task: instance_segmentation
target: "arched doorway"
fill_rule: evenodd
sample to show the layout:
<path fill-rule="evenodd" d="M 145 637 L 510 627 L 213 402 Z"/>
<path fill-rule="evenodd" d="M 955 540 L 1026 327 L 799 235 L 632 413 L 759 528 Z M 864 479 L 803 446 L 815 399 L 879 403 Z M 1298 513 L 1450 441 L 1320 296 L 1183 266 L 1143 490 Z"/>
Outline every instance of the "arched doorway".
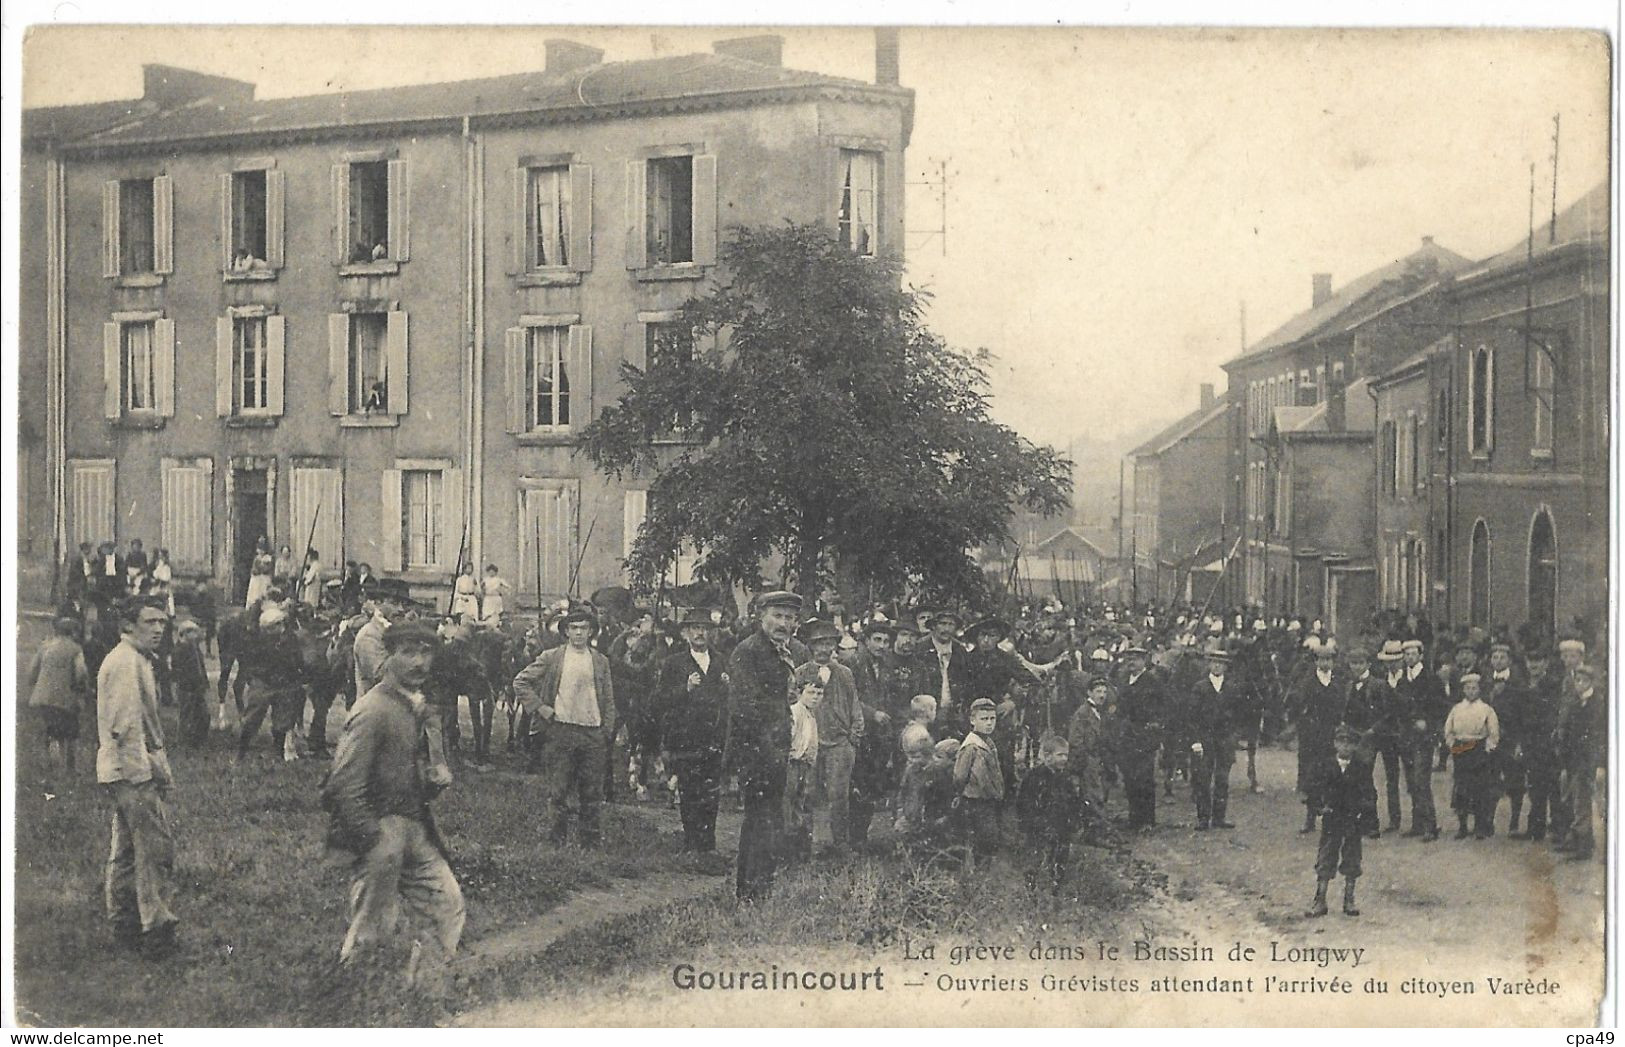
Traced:
<path fill-rule="evenodd" d="M 1488 628 L 1490 620 L 1490 588 L 1489 584 L 1490 550 L 1488 529 L 1486 523 L 1481 519 L 1475 523 L 1471 539 L 1469 573 L 1469 621 L 1471 625 Z"/>
<path fill-rule="evenodd" d="M 1548 509 L 1542 508 L 1535 515 L 1531 528 L 1529 543 L 1528 582 L 1528 618 L 1531 623 L 1544 631 L 1547 637 L 1555 636 L 1557 573 L 1557 556 L 1554 527 Z"/>

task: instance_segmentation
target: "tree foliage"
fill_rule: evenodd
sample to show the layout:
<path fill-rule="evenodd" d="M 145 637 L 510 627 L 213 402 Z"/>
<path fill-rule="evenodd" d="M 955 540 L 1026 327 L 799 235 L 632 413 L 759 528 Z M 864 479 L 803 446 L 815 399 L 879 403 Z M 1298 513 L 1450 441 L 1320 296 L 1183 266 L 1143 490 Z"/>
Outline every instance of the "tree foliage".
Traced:
<path fill-rule="evenodd" d="M 839 575 L 868 584 L 877 595 L 898 596 L 911 578 L 929 590 L 968 597 L 979 593 L 983 582 L 969 550 L 1004 537 L 1010 515 L 1019 508 L 1048 514 L 1065 506 L 1071 487 L 1070 462 L 1050 448 L 1035 445 L 990 417 L 985 350 L 971 356 L 948 346 L 922 324 L 927 295 L 902 289 L 899 262 L 855 256 L 816 226 L 735 229 L 722 255 L 730 282 L 684 304 L 672 338 L 641 367 L 623 365 L 626 392 L 583 432 L 583 450 L 598 468 L 618 478 L 631 471 L 652 476 L 647 517 L 632 549 L 630 569 L 643 586 L 662 575 L 683 542 L 700 552 L 701 577 L 727 583 L 759 584 L 761 564 L 776 553 L 784 560 L 788 581 L 810 593 Z M 671 439 L 676 418 L 686 419 L 678 443 Z"/>

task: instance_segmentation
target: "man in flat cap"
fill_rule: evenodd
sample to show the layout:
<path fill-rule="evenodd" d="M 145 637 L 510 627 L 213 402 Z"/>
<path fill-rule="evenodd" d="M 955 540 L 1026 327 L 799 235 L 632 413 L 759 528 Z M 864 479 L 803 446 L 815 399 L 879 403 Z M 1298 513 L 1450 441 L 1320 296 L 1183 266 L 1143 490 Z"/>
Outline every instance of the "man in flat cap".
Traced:
<path fill-rule="evenodd" d="M 1558 753 L 1554 738 L 1557 729 L 1562 681 L 1559 674 L 1551 669 L 1551 660 L 1547 648 L 1530 648 L 1525 660 L 1527 676 L 1520 706 L 1517 713 L 1518 739 L 1514 744 L 1517 757 L 1524 766 L 1529 808 L 1525 831 L 1510 830 L 1509 838 L 1539 841 L 1546 839 L 1549 821 L 1555 822 L 1561 809 L 1559 794 L 1560 772 Z"/>
<path fill-rule="evenodd" d="M 1297 787 L 1305 802 L 1305 822 L 1300 832 L 1311 833 L 1316 829 L 1315 820 L 1322 806 L 1314 790 L 1314 777 L 1317 767 L 1332 755 L 1335 729 L 1343 722 L 1348 703 L 1348 681 L 1338 666 L 1337 649 L 1334 641 L 1311 637 L 1311 645 L 1308 649 L 1314 660 L 1312 668 L 1297 677 L 1294 698 L 1294 716 L 1298 724 Z"/>
<path fill-rule="evenodd" d="M 446 848 L 429 808 L 440 789 L 433 777 L 428 722 L 431 712 L 423 693 L 439 641 L 433 628 L 424 622 L 401 622 L 385 630 L 381 681 L 359 698 L 346 723 L 329 772 L 322 785 L 323 804 L 329 813 L 328 852 L 348 857 L 352 868 L 349 926 L 339 955 L 348 963 L 362 950 L 392 936 L 403 912 L 429 925 L 446 961 L 456 953 L 466 918 L 461 889 L 448 863 Z M 415 945 L 408 969 L 409 978 L 415 977 L 418 955 Z"/>
<path fill-rule="evenodd" d="M 1497 758 L 1500 784 L 1510 806 L 1509 833 L 1519 832 L 1526 787 L 1526 775 L 1521 745 L 1524 729 L 1521 721 L 1524 704 L 1525 684 L 1523 674 L 1514 667 L 1511 644 L 1497 637 L 1490 642 L 1488 670 L 1481 684 L 1484 700 L 1496 710 L 1501 725 L 1501 743 Z"/>
<path fill-rule="evenodd" d="M 242 654 L 249 683 L 237 750 L 238 762 L 247 757 L 250 745 L 269 711 L 273 738 L 273 752 L 289 757 L 288 735 L 304 709 L 306 675 L 302 651 L 298 640 L 291 632 L 292 623 L 286 611 L 274 604 L 266 604 L 259 612 L 258 629 Z"/>
<path fill-rule="evenodd" d="M 784 820 L 784 795 L 791 736 L 791 679 L 796 667 L 808 660 L 807 648 L 794 639 L 802 602 L 796 593 L 773 590 L 756 600 L 759 616 L 757 628 L 737 645 L 729 661 L 729 715 L 725 771 L 737 771 L 744 807 L 737 864 L 736 895 L 743 901 L 761 900 L 771 888 L 782 843 Z"/>
<path fill-rule="evenodd" d="M 604 798 L 604 767 L 616 727 L 616 706 L 609 660 L 590 645 L 598 626 L 596 615 L 587 607 L 573 609 L 559 620 L 557 628 L 567 642 L 544 652 L 514 678 L 515 696 L 529 716 L 532 751 L 543 775 L 545 793 L 552 815 L 550 838 L 559 845 L 565 842 L 568 833 L 571 793 L 579 807 L 579 841 L 584 847 L 596 847 L 600 841 L 599 810 Z"/>
<path fill-rule="evenodd" d="M 1415 835 L 1429 841 L 1438 839 L 1439 831 L 1432 789 L 1435 752 L 1440 744 L 1441 730 L 1450 708 L 1449 698 L 1440 677 L 1427 671 L 1422 642 L 1413 638 L 1401 642 L 1402 669 L 1396 704 L 1407 789 L 1411 802 L 1412 815 L 1411 828 L 1405 835 Z"/>

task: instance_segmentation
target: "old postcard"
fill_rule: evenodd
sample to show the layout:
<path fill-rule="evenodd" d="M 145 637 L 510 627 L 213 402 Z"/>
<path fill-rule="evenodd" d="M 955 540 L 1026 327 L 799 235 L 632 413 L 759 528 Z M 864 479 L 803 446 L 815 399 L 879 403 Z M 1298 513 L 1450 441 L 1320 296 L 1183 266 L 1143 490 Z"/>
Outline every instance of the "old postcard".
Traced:
<path fill-rule="evenodd" d="M 40 1027 L 401 1026 L 1596 1026 L 1606 983 L 1612 386 L 1610 40 L 1602 32 L 1191 28 L 91 26 L 35 26 L 24 41 L 16 270 L 16 502 L 12 1024 Z"/>

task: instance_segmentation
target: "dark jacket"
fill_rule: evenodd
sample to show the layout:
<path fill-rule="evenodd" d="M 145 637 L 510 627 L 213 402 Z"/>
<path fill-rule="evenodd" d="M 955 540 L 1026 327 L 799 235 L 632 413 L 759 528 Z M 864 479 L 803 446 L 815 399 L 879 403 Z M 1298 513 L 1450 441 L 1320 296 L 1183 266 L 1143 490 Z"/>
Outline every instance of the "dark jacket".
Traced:
<path fill-rule="evenodd" d="M 938 654 L 930 637 L 922 637 L 916 644 L 914 655 L 918 693 L 931 695 L 938 699 L 937 721 L 938 725 L 949 725 L 957 733 L 960 726 L 968 723 L 968 708 L 974 699 L 968 652 L 957 642 L 952 643 L 947 670 L 950 693 L 950 704 L 943 706 L 941 690 L 942 672 Z"/>
<path fill-rule="evenodd" d="M 768 796 L 781 791 L 791 737 L 790 680 L 796 666 L 809 658 L 806 647 L 792 638 L 782 654 L 763 630 L 759 628 L 738 644 L 729 660 L 729 713 L 727 737 L 728 766 L 740 774 L 742 791 L 764 791 Z"/>
<path fill-rule="evenodd" d="M 1081 803 L 1077 780 L 1071 774 L 1055 772 L 1040 764 L 1031 770 L 1022 781 L 1017 796 L 1018 823 L 1027 837 L 1068 842 L 1079 828 Z"/>
<path fill-rule="evenodd" d="M 1217 749 L 1226 745 L 1234 746 L 1242 730 L 1243 717 L 1250 703 L 1248 688 L 1239 676 L 1227 672 L 1219 691 L 1214 691 L 1209 677 L 1205 673 L 1184 692 L 1178 712 L 1176 737 L 1181 749 L 1187 749 L 1192 742 L 1199 742 L 1207 749 Z"/>
<path fill-rule="evenodd" d="M 1295 697 L 1298 719 L 1301 758 L 1311 758 L 1333 751 L 1333 737 L 1336 727 L 1344 721 L 1349 699 L 1348 679 L 1342 669 L 1334 669 L 1329 676 L 1329 684 L 1322 686 L 1317 672 L 1312 666 L 1306 673 L 1298 677 Z"/>
<path fill-rule="evenodd" d="M 1351 831 L 1362 835 L 1378 827 L 1377 803 L 1372 764 L 1357 754 L 1351 759 L 1346 773 L 1340 769 L 1334 753 L 1318 759 L 1311 772 L 1312 784 L 1310 795 L 1319 798 L 1322 811 L 1327 815 L 1323 825 L 1323 831 Z"/>
<path fill-rule="evenodd" d="M 423 821 L 435 846 L 446 851 L 427 806 L 433 794 L 426 781 L 428 746 L 423 724 L 406 694 L 385 680 L 359 699 L 347 720 L 330 769 L 322 785 L 322 801 L 331 818 L 326 841 L 329 849 L 363 857 L 379 838 L 379 819 L 390 814 Z"/>
<path fill-rule="evenodd" d="M 655 688 L 655 696 L 661 727 L 660 747 L 678 759 L 721 755 L 726 735 L 728 708 L 727 662 L 717 651 L 711 650 L 709 669 L 703 672 L 687 648 L 665 659 L 660 668 Z M 687 681 L 692 673 L 702 673 L 702 683 L 691 691 Z"/>
<path fill-rule="evenodd" d="M 1159 671 L 1149 667 L 1131 683 L 1126 672 L 1122 674 L 1118 686 L 1117 712 L 1122 756 L 1144 756 L 1155 751 L 1162 744 L 1161 729 L 1167 715 L 1165 683 Z"/>

